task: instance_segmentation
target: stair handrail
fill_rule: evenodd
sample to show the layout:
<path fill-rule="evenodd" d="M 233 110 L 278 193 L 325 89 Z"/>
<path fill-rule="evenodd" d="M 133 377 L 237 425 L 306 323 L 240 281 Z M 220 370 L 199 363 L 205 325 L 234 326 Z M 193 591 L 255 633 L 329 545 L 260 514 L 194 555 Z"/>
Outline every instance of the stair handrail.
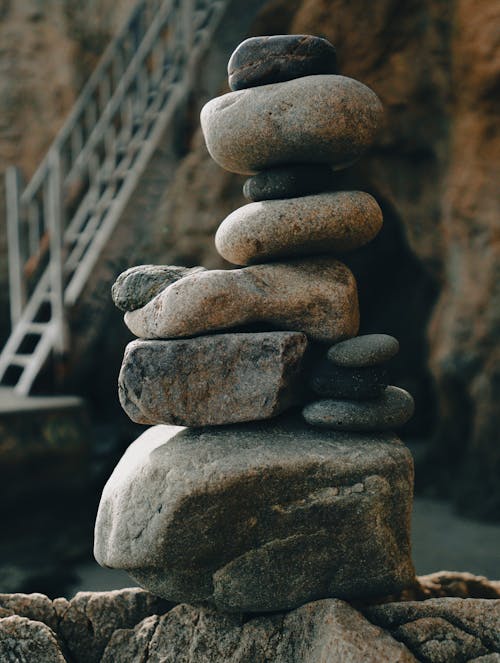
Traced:
<path fill-rule="evenodd" d="M 13 167 L 6 172 L 8 236 L 12 331 L 6 346 L 0 353 L 0 381 L 11 363 L 27 367 L 15 389 L 26 395 L 51 348 L 62 355 L 69 346 L 65 310 L 76 302 L 92 271 L 98 257 L 125 208 L 128 200 L 181 99 L 187 96 L 199 56 L 228 4 L 228 0 L 139 0 L 121 30 L 109 45 L 47 153 L 28 184 L 22 189 L 19 171 Z M 19 353 L 20 341 L 35 330 L 42 335 L 32 362 L 27 365 L 28 357 Z M 42 324 L 38 324 L 37 303 L 50 302 L 50 317 Z M 136 31 L 130 44 L 131 29 Z"/>

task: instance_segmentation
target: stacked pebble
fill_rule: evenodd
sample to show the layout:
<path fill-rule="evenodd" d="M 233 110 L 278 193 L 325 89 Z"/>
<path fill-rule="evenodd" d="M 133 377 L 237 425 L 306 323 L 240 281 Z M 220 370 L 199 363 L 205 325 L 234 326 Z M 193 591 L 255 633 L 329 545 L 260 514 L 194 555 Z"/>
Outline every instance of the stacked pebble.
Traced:
<path fill-rule="evenodd" d="M 231 213 L 221 224 L 215 237 L 218 253 L 239 267 L 233 270 L 148 266 L 135 267 L 123 273 L 113 287 L 114 302 L 125 311 L 125 323 L 139 339 L 127 346 L 119 380 L 120 401 L 131 418 L 139 423 L 166 424 L 152 428 L 131 446 L 111 477 L 103 493 L 96 526 L 95 556 L 102 565 L 127 569 L 144 587 L 170 600 L 211 603 L 222 609 L 243 612 L 287 609 L 324 596 L 356 598 L 394 592 L 413 580 L 408 534 L 413 473 L 410 454 L 393 434 L 379 433 L 407 421 L 413 408 L 411 396 L 395 387 L 387 387 L 383 363 L 397 353 L 397 340 L 381 335 L 358 337 L 359 313 L 355 279 L 348 268 L 331 255 L 364 246 L 381 230 L 382 214 L 376 201 L 366 192 L 331 192 L 336 170 L 354 162 L 372 142 L 383 114 L 379 100 L 368 87 L 336 73 L 335 48 L 319 37 L 295 35 L 247 39 L 234 51 L 228 66 L 231 92 L 209 102 L 202 110 L 201 123 L 209 153 L 225 169 L 250 175 L 243 192 L 252 202 Z M 273 421 L 278 413 L 309 401 L 310 390 L 327 399 L 309 403 L 302 411 L 307 424 L 290 416 Z M 311 356 L 331 345 L 318 364 L 311 366 Z"/>
<path fill-rule="evenodd" d="M 311 389 L 318 395 L 329 399 L 312 402 L 304 408 L 303 415 L 306 421 L 313 425 L 332 429 L 350 431 L 366 431 L 389 430 L 402 426 L 413 415 L 414 405 L 411 395 L 403 389 L 393 386 L 387 386 L 387 373 L 382 364 L 396 355 L 399 349 L 399 343 L 395 338 L 384 334 L 371 334 L 353 338 L 334 345 L 328 351 L 326 360 L 322 360 L 312 371 L 310 382 Z"/>

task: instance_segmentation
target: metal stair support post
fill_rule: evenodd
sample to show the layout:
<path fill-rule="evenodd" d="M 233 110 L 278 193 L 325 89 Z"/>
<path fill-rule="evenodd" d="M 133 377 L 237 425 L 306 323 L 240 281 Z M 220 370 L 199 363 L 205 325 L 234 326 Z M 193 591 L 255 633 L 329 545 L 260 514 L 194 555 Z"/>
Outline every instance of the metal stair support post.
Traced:
<path fill-rule="evenodd" d="M 22 264 L 20 256 L 20 226 L 19 222 L 20 216 L 20 183 L 21 177 L 19 169 L 13 166 L 7 169 L 6 174 L 6 204 L 7 226 L 8 260 L 10 305 L 11 329 L 13 329 L 20 319 L 25 300 L 24 293 L 22 271 Z"/>
<path fill-rule="evenodd" d="M 49 162 L 50 166 L 48 182 L 48 191 L 45 199 L 49 233 L 50 251 L 49 269 L 50 273 L 51 315 L 53 326 L 53 335 L 54 351 L 61 356 L 66 350 L 65 318 L 64 311 L 63 259 L 63 249 L 62 236 L 63 223 L 62 216 L 63 212 L 62 197 L 61 164 L 60 154 L 54 147 L 49 154 Z"/>

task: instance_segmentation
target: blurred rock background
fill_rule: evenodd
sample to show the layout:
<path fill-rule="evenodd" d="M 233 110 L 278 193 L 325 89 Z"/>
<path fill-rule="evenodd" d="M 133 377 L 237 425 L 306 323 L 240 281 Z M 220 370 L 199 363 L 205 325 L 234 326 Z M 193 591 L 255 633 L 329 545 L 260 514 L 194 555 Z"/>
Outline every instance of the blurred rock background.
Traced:
<path fill-rule="evenodd" d="M 107 293 L 114 276 L 127 267 L 140 262 L 228 267 L 215 251 L 212 236 L 223 217 L 245 202 L 241 190 L 244 178 L 222 171 L 208 156 L 198 126 L 198 109 L 213 93 L 226 91 L 224 66 L 230 52 L 246 34 L 309 33 L 326 37 L 337 47 L 340 73 L 359 79 L 377 92 L 386 108 L 386 125 L 371 153 L 354 166 L 338 174 L 337 189 L 361 189 L 374 195 L 384 211 L 385 226 L 374 243 L 344 258 L 357 276 L 361 298 L 362 332 L 386 332 L 400 338 L 402 351 L 393 368 L 394 381 L 414 393 L 418 413 L 401 435 L 416 453 L 418 493 L 450 500 L 463 515 L 500 521 L 500 128 L 500 6 L 490 0 L 379 0 L 370 4 L 361 0 L 271 0 L 241 4 L 234 0 L 198 76 L 199 83 L 179 121 L 169 175 L 151 224 L 133 226 L 136 249 L 118 259 L 107 256 L 95 276 L 99 283 L 85 308 L 76 312 L 73 322 L 73 348 L 62 390 L 87 398 L 92 426 L 85 431 L 93 441 L 91 496 L 83 500 L 82 541 L 87 541 L 100 486 L 109 468 L 140 427 L 130 425 L 116 403 L 116 378 L 128 334 Z M 34 171 L 107 43 L 134 4 L 133 0 L 93 0 L 83 3 L 72 0 L 0 0 L 0 176 L 8 164 L 20 165 L 27 180 Z M 5 225 L 0 223 L 0 342 L 9 331 Z M 0 587 L 0 591 L 33 588 L 29 573 L 23 581 Z M 85 544 L 70 536 L 77 558 Z M 0 427 L 0 460 L 8 438 Z M 0 179 L 0 211 L 3 219 L 3 183 Z M 51 582 L 37 590 L 53 593 Z"/>

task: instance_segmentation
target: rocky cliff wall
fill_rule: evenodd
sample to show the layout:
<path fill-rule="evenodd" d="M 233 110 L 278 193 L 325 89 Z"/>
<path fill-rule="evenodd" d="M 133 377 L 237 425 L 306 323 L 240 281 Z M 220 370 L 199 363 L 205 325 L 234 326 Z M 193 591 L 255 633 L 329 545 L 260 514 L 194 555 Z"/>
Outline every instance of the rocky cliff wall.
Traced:
<path fill-rule="evenodd" d="M 267 5 L 254 26 L 254 34 L 309 33 L 326 37 L 337 46 L 341 73 L 361 80 L 377 92 L 386 108 L 386 126 L 372 152 L 357 165 L 338 174 L 337 189 L 359 189 L 371 192 L 383 207 L 385 227 L 373 244 L 345 258 L 358 278 L 361 296 L 362 330 L 392 333 L 402 341 L 401 359 L 395 367 L 398 383 L 408 387 L 416 396 L 417 416 L 406 437 L 432 438 L 431 452 L 416 479 L 441 493 L 454 495 L 463 512 L 496 518 L 500 510 L 500 441 L 500 349 L 500 253 L 498 177 L 500 134 L 498 127 L 500 53 L 497 29 L 500 8 L 487 0 L 382 0 L 372 4 L 359 0 L 274 0 Z M 222 171 L 208 156 L 199 132 L 158 214 L 157 233 L 151 247 L 152 260 L 189 265 L 225 266 L 213 247 L 213 234 L 223 217 L 244 202 L 241 192 L 243 178 Z"/>

